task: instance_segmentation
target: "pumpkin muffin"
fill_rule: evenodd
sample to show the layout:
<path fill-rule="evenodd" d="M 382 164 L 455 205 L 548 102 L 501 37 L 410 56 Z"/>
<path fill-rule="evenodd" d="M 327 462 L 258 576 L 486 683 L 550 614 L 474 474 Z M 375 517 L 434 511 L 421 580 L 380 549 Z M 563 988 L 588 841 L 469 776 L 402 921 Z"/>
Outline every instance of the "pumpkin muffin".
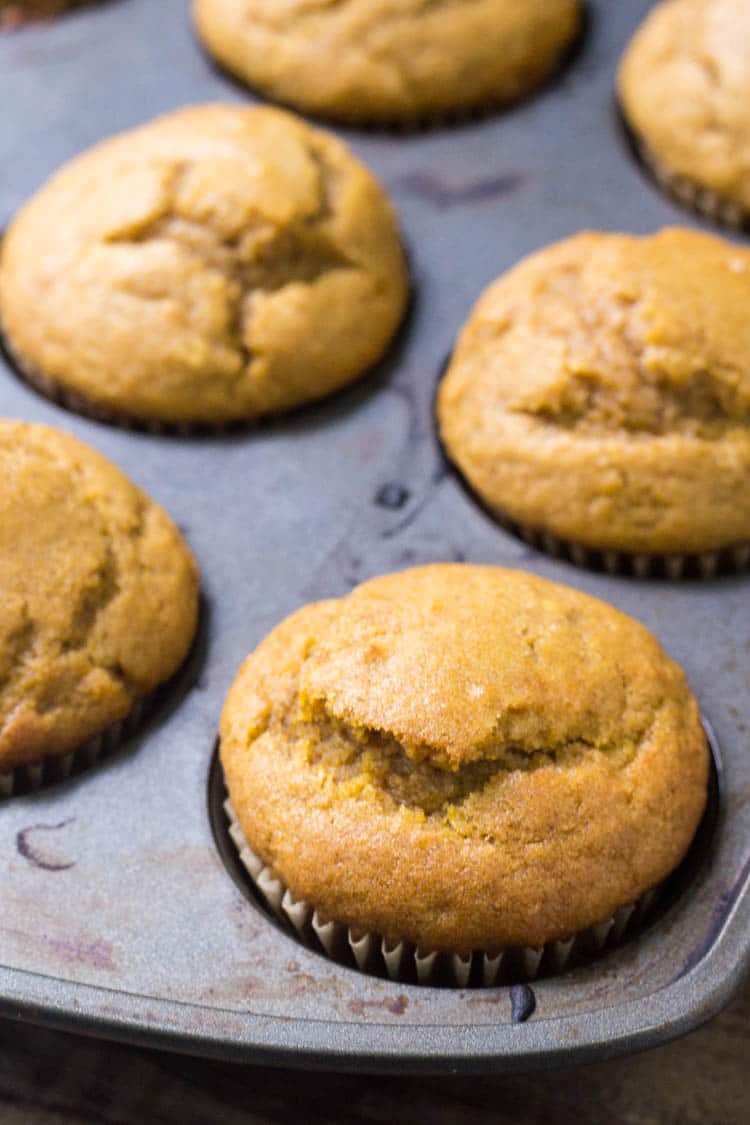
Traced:
<path fill-rule="evenodd" d="M 634 37 L 624 57 L 619 74 L 619 95 L 626 119 L 645 158 L 660 179 L 687 204 L 736 226 L 750 215 L 750 6 L 746 0 L 669 0 L 656 6 Z"/>
<path fill-rule="evenodd" d="M 217 60 L 242 80 L 276 100 L 325 117 L 356 123 L 414 123 L 441 115 L 515 101 L 541 84 L 553 71 L 577 35 L 581 22 L 581 0 L 463 0 L 449 4 L 426 4 L 419 0 L 350 0 L 343 4 L 304 0 L 195 0 L 194 12 L 198 35 Z"/>
<path fill-rule="evenodd" d="M 481 296 L 460 336 L 438 396 L 439 426 L 448 453 L 489 509 L 526 527 L 594 549 L 680 557 L 736 546 L 739 561 L 750 531 L 750 252 L 719 238 L 688 230 L 668 229 L 646 238 L 587 232 L 537 252 L 492 284 Z"/>
<path fill-rule="evenodd" d="M 8 346 L 25 374 L 77 406 L 89 407 L 111 417 L 160 424 L 218 424 L 251 419 L 319 398 L 358 378 L 383 354 L 401 319 L 407 298 L 406 268 L 393 210 L 375 179 L 338 140 L 277 109 L 213 106 L 182 109 L 96 146 L 60 170 L 21 211 L 7 231 L 0 259 L 0 311 Z"/>
<path fill-rule="evenodd" d="M 438 564 L 373 579 L 343 598 L 306 606 L 280 624 L 244 663 L 226 701 L 221 720 L 221 757 L 233 810 L 251 849 L 297 898 L 316 907 L 319 917 L 421 949 L 462 954 L 562 941 L 600 922 L 660 883 L 684 856 L 705 808 L 709 758 L 697 706 L 682 673 L 643 626 L 596 599 L 522 572 L 473 565 Z"/>
<path fill-rule="evenodd" d="M 197 624 L 198 571 L 189 550 L 168 516 L 104 457 L 71 436 L 43 425 L 0 420 L 0 763 L 0 774 L 77 750 L 104 731 L 126 720 L 143 698 L 172 676 L 187 655 Z"/>

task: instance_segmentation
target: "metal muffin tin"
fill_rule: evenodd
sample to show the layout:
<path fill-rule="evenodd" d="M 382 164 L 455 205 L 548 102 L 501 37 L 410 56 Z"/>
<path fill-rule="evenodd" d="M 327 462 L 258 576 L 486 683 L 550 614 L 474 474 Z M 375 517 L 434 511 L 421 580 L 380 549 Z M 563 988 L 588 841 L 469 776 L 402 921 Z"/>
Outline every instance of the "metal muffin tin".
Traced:
<path fill-rule="evenodd" d="M 612 93 L 617 58 L 650 4 L 592 3 L 585 42 L 568 69 L 537 96 L 504 114 L 410 135 L 337 130 L 384 181 L 399 209 L 411 258 L 415 297 L 409 321 L 385 363 L 365 381 L 328 402 L 250 430 L 183 439 L 121 430 L 73 415 L 36 395 L 0 360 L 0 413 L 69 429 L 108 455 L 175 515 L 202 565 L 205 601 L 202 628 L 189 669 L 138 735 L 106 762 L 66 783 L 0 804 L 0 1011 L 4 1015 L 136 1042 L 246 1061 L 380 1071 L 510 1071 L 610 1055 L 659 1043 L 688 1030 L 718 1011 L 736 988 L 750 960 L 750 578 L 677 583 L 607 577 L 537 553 L 490 521 L 447 469 L 436 438 L 432 409 L 436 377 L 473 300 L 490 280 L 531 250 L 585 227 L 647 232 L 669 223 L 698 223 L 662 196 L 636 165 L 622 135 Z M 368 576 L 422 562 L 454 559 L 503 564 L 539 573 L 602 597 L 643 621 L 685 668 L 722 751 L 722 790 L 708 851 L 682 894 L 642 935 L 597 962 L 535 984 L 536 1012 L 525 1023 L 514 1022 L 510 990 L 454 990 L 393 984 L 338 966 L 302 947 L 247 901 L 225 867 L 213 837 L 208 810 L 208 785 L 220 705 L 241 659 L 280 618 L 307 600 L 341 594 Z M 110 0 L 52 23 L 0 37 L 0 220 L 2 225 L 60 163 L 100 138 L 186 103 L 213 100 L 247 103 L 249 96 L 212 67 L 192 38 L 187 0 Z"/>

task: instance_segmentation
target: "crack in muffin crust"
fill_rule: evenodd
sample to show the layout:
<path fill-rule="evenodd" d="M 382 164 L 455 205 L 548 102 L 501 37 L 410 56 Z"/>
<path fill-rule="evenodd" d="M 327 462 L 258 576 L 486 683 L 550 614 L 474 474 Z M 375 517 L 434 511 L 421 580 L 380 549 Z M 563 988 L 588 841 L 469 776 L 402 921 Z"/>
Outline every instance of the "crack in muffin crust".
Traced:
<path fill-rule="evenodd" d="M 231 803 L 250 849 L 297 899 L 316 907 L 323 918 L 432 949 L 466 950 L 544 944 L 591 926 L 654 886 L 680 861 L 700 818 L 707 794 L 708 752 L 696 705 L 681 672 L 640 624 L 585 595 L 521 572 L 458 564 L 438 564 L 371 580 L 339 600 L 305 606 L 272 631 L 244 663 L 227 698 L 221 717 L 220 754 Z"/>
<path fill-rule="evenodd" d="M 173 675 L 188 653 L 197 622 L 198 578 L 195 562 L 170 519 L 105 458 L 71 436 L 45 426 L 0 420 L 0 612 L 0 772 L 76 749 L 102 731 L 128 717 L 140 700 Z"/>
<path fill-rule="evenodd" d="M 408 278 L 395 215 L 379 184 L 337 139 L 275 109 L 202 106 L 179 111 L 101 143 L 66 165 L 28 202 L 8 228 L 0 255 L 0 314 L 7 344 L 21 374 L 77 408 L 99 410 L 106 419 L 170 425 L 219 425 L 250 420 L 323 397 L 363 375 L 385 353 L 406 309 Z"/>

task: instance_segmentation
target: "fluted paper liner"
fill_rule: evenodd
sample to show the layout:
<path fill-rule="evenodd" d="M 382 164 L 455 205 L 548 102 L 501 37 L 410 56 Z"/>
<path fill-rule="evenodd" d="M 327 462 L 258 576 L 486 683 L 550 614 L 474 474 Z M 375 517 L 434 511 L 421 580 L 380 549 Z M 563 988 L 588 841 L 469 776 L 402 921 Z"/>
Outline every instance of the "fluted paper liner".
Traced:
<path fill-rule="evenodd" d="M 658 185 L 672 198 L 685 207 L 705 217 L 730 229 L 741 232 L 746 230 L 750 224 L 750 216 L 741 205 L 709 189 L 701 187 L 682 175 L 671 172 L 658 159 L 649 148 L 630 132 L 639 158 Z"/>
<path fill-rule="evenodd" d="M 533 548 L 538 549 L 554 558 L 566 558 L 578 566 L 605 571 L 609 575 L 636 577 L 640 579 L 663 578 L 676 581 L 693 576 L 703 579 L 711 579 L 721 573 L 741 573 L 750 567 L 750 542 L 698 553 L 667 553 L 629 552 L 591 547 L 557 537 L 552 533 L 521 524 L 496 512 L 498 522 Z"/>
<path fill-rule="evenodd" d="M 335 961 L 403 983 L 414 980 L 427 986 L 447 979 L 454 987 L 467 987 L 472 981 L 488 987 L 520 980 L 534 981 L 541 972 L 560 972 L 581 955 L 592 956 L 621 941 L 626 931 L 641 923 L 658 896 L 659 887 L 649 891 L 637 901 L 618 908 L 611 917 L 564 940 L 552 941 L 541 947 L 513 947 L 492 951 L 477 950 L 465 955 L 423 949 L 408 940 L 390 944 L 382 935 L 366 932 L 323 918 L 312 904 L 295 898 L 274 872 L 249 847 L 230 800 L 226 799 L 224 808 L 229 821 L 229 833 L 243 865 L 271 911 L 281 923 L 290 927 L 303 944 L 323 952 Z"/>
<path fill-rule="evenodd" d="M 126 738 L 137 729 L 155 702 L 156 691 L 135 702 L 127 716 L 73 750 L 63 755 L 51 755 L 40 760 L 19 766 L 10 771 L 0 772 L 0 799 L 10 798 L 19 794 L 33 792 L 83 772 L 116 750 Z"/>

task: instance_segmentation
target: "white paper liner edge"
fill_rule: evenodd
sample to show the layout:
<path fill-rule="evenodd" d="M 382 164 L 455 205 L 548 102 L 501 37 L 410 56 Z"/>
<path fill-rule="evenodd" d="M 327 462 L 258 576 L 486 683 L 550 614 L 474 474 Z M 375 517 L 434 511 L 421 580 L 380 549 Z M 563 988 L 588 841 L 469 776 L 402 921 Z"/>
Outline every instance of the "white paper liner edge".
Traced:
<path fill-rule="evenodd" d="M 421 984 L 432 984 L 441 975 L 458 987 L 466 987 L 472 978 L 481 980 L 483 987 L 492 987 L 500 982 L 506 962 L 511 958 L 520 963 L 522 979 L 532 981 L 536 979 L 543 964 L 556 972 L 564 971 L 575 954 L 582 951 L 592 956 L 620 941 L 631 924 L 640 923 L 658 897 L 658 888 L 652 889 L 637 901 L 618 908 L 610 918 L 564 940 L 552 941 L 541 947 L 514 947 L 491 952 L 478 950 L 466 955 L 424 950 L 405 940 L 391 946 L 381 935 L 356 931 L 344 924 L 323 920 L 312 905 L 302 900 L 296 900 L 281 880 L 253 851 L 247 842 L 231 802 L 228 798 L 223 806 L 229 821 L 229 834 L 239 854 L 240 860 L 272 912 L 281 922 L 289 924 L 302 943 L 313 948 L 319 947 L 334 960 L 349 964 L 348 952 L 359 969 L 366 972 L 381 967 L 392 981 L 416 980 Z"/>

